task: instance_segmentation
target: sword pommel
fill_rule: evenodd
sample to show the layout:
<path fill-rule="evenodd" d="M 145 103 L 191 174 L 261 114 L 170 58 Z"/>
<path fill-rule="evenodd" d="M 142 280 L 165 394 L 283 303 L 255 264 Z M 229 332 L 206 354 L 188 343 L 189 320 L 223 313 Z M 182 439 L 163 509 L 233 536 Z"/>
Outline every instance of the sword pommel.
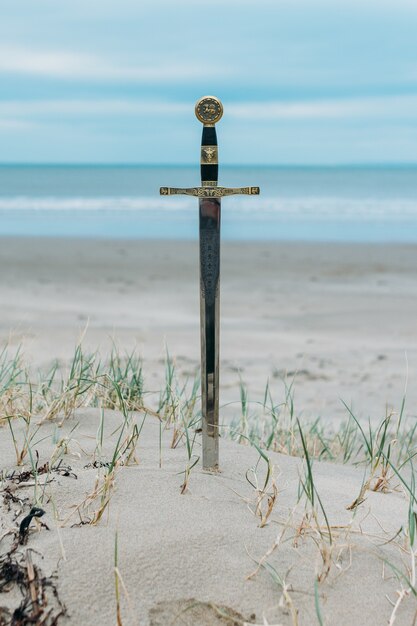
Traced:
<path fill-rule="evenodd" d="M 196 116 L 200 122 L 207 126 L 214 126 L 221 118 L 223 114 L 223 106 L 221 102 L 217 97 L 213 96 L 204 96 L 198 100 L 195 106 L 195 112 Z"/>

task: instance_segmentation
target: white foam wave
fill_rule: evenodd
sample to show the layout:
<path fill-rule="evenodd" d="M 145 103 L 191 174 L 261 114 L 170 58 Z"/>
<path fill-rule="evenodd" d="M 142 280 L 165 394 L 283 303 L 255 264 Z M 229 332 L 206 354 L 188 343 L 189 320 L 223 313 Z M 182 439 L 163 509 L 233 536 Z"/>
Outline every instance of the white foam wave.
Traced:
<path fill-rule="evenodd" d="M 224 204 L 224 211 L 256 216 L 257 219 L 280 219 L 299 220 L 304 219 L 327 220 L 353 220 L 357 221 L 374 220 L 394 221 L 403 220 L 417 220 L 417 199 L 392 199 L 321 197 L 239 197 L 228 197 Z M 170 198 L 148 197 L 35 197 L 23 196 L 5 197 L 0 196 L 0 213 L 6 214 L 24 212 L 52 213 L 57 212 L 98 212 L 114 214 L 121 212 L 181 212 L 196 211 L 196 198 L 179 196 Z"/>
<path fill-rule="evenodd" d="M 0 197 L 0 211 L 112 211 L 116 211 L 131 210 L 136 211 L 158 209 L 164 208 L 163 204 L 159 198 L 137 197 L 43 197 L 16 196 L 14 197 Z M 166 209 L 174 209 L 183 208 L 181 200 L 176 202 L 175 200 L 166 206 Z"/>

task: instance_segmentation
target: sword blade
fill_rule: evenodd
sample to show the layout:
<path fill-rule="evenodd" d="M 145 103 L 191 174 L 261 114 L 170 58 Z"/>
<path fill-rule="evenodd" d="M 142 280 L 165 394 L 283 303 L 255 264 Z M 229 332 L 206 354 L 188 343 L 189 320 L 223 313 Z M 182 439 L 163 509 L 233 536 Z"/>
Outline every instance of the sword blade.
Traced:
<path fill-rule="evenodd" d="M 203 469 L 214 470 L 218 469 L 219 423 L 219 314 L 220 296 L 219 292 L 220 282 L 220 229 L 221 203 L 219 198 L 205 198 L 199 200 L 199 229 L 200 251 L 200 308 L 202 400 L 203 460 Z"/>
<path fill-rule="evenodd" d="M 220 196 L 215 195 L 218 182 L 218 155 L 217 136 L 215 126 L 203 124 L 200 164 L 202 191 L 209 190 L 209 194 L 199 197 L 200 278 L 200 305 L 202 413 L 203 469 L 217 471 L 219 464 L 219 316 L 220 250 L 220 228 L 221 206 Z"/>

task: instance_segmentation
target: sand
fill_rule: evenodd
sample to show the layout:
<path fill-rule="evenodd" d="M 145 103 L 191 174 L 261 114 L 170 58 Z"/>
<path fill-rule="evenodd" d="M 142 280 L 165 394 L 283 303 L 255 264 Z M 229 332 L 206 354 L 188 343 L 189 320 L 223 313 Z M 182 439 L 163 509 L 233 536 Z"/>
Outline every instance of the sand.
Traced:
<path fill-rule="evenodd" d="M 364 501 L 354 510 L 346 509 L 360 494 L 365 468 L 314 462 L 316 487 L 333 530 L 331 544 L 321 512 L 316 525 L 305 497 L 298 502 L 305 466 L 302 459 L 269 452 L 277 489 L 276 502 L 264 528 L 255 512 L 258 494 L 248 481 L 260 455 L 251 445 L 241 445 L 221 437 L 221 473 L 208 475 L 197 465 L 191 471 L 187 491 L 181 493 L 187 459 L 184 442 L 171 449 L 172 429 L 164 427 L 160 452 L 158 419 L 148 414 L 132 413 L 130 425 L 143 425 L 136 449 L 136 461 L 116 469 L 109 506 L 97 526 L 89 524 L 101 502 L 97 499 L 82 507 L 106 469 L 92 467 L 100 417 L 99 408 L 79 409 L 71 419 L 42 423 L 33 447 L 39 454 L 39 467 L 53 455 L 57 442 L 68 436 L 63 461 L 78 478 L 51 472 L 43 501 L 47 529 L 32 522 L 26 546 L 17 547 L 23 559 L 28 549 L 46 577 L 56 571 L 56 585 L 69 613 L 58 624 L 116 624 L 114 549 L 117 532 L 122 624 L 144 626 L 238 624 L 310 624 L 347 625 L 388 623 L 411 562 L 404 531 L 408 522 L 408 500 L 394 476 L 387 493 L 367 491 Z M 399 407 L 408 371 L 407 415 L 415 415 L 417 359 L 415 322 L 417 313 L 416 247 L 300 244 L 235 244 L 224 242 L 222 256 L 222 403 L 235 402 L 228 411 L 238 410 L 239 373 L 247 383 L 252 400 L 261 400 L 268 376 L 281 395 L 285 380 L 295 379 L 295 407 L 302 421 L 320 415 L 336 427 L 346 415 L 340 397 L 364 417 L 381 418 L 388 404 Z M 84 346 L 107 351 L 113 339 L 124 349 L 136 348 L 143 355 L 147 388 L 159 389 L 166 343 L 182 374 L 194 374 L 199 358 L 199 334 L 196 247 L 195 243 L 2 240 L 0 250 L 0 338 L 14 346 L 21 344 L 33 367 L 46 367 L 56 357 L 65 364 L 87 324 Z M 9 430 L 0 427 L 0 468 L 4 473 L 0 522 L 0 554 L 11 548 L 12 536 L 34 498 L 34 482 L 19 487 L 10 477 L 16 459 Z M 104 461 L 111 458 L 122 417 L 118 411 L 105 411 Z M 405 597 L 397 612 L 395 624 L 412 624 L 417 608 L 414 596 Z M 25 502 L 7 507 L 4 490 L 7 486 Z M 261 459 L 255 472 L 261 486 L 266 464 Z M 267 566 L 248 578 L 268 551 Z M 12 591 L 6 600 L 12 605 L 19 593 Z M 198 456 L 201 444 L 197 434 L 195 452 Z M 38 491 L 47 476 L 39 476 Z M 271 480 L 266 491 L 273 493 Z"/>
<path fill-rule="evenodd" d="M 99 418 L 98 411 L 90 409 L 67 421 L 57 434 L 57 423 L 43 425 L 42 438 L 55 433 L 57 439 L 72 431 L 65 460 L 77 477 L 51 474 L 44 506 L 47 513 L 43 519 L 50 529 L 31 530 L 27 545 L 19 550 L 33 549 L 35 561 L 47 577 L 56 571 L 60 595 L 68 610 L 68 616 L 58 623 L 111 625 L 115 623 L 116 609 L 113 563 L 116 532 L 118 536 L 118 567 L 130 601 L 121 591 L 123 624 L 166 626 L 170 624 L 242 624 L 244 620 L 259 624 L 293 624 L 291 609 L 285 603 L 281 586 L 263 568 L 249 580 L 258 563 L 278 539 L 281 545 L 268 557 L 268 563 L 287 586 L 300 624 L 318 624 L 315 603 L 315 580 L 317 575 L 324 577 L 318 588 L 320 610 L 326 624 L 387 624 L 392 608 L 385 595 L 395 602 L 401 584 L 385 561 L 406 572 L 407 554 L 390 543 L 407 519 L 407 502 L 400 492 L 368 494 L 364 503 L 354 512 L 345 510 L 359 494 L 363 479 L 363 470 L 318 462 L 314 467 L 317 487 L 334 531 L 333 545 L 322 541 L 313 524 L 301 527 L 304 510 L 303 503 L 295 510 L 299 477 L 303 473 L 301 459 L 270 453 L 278 490 L 277 502 L 268 524 L 262 528 L 255 513 L 256 493 L 245 478 L 246 472 L 256 465 L 259 456 L 253 448 L 221 440 L 221 473 L 213 476 L 194 467 L 186 494 L 180 492 L 186 460 L 184 447 L 170 448 L 171 432 L 165 429 L 162 441 L 162 464 L 159 468 L 159 428 L 154 417 L 146 419 L 137 448 L 137 464 L 118 468 L 109 508 L 97 526 L 83 525 L 100 506 L 97 500 L 88 507 L 75 510 L 93 490 L 99 470 L 87 466 L 94 452 Z M 105 444 L 102 458 L 110 458 L 116 437 L 110 435 L 122 421 L 120 414 L 110 411 L 105 414 Z M 401 605 L 396 624 L 411 624 L 417 607 L 412 597 Z M 2 468 L 13 466 L 12 442 L 2 436 L 0 450 Z M 239 622 L 220 620 L 211 605 L 227 607 L 241 615 Z M 36 445 L 42 462 L 51 456 L 53 448 L 49 438 Z M 20 508 L 14 504 L 11 512 L 2 514 L 1 533 L 14 526 L 14 512 Z M 20 498 L 33 496 L 33 487 L 16 489 Z M 257 470 L 261 485 L 264 469 L 261 464 Z M 140 426 L 144 417 L 136 415 L 132 417 Z M 1 545 L 4 551 L 10 540 L 7 536 Z M 325 561 L 321 558 L 318 546 L 322 549 Z"/>
<path fill-rule="evenodd" d="M 269 378 L 277 404 L 284 396 L 283 379 L 293 384 L 296 412 L 307 420 L 320 415 L 337 424 L 347 416 L 341 398 L 359 416 L 379 421 L 389 407 L 399 408 L 407 381 L 407 405 L 414 415 L 417 397 L 417 246 L 278 243 L 223 243 L 221 282 L 221 404 L 237 401 L 239 377 L 247 384 L 251 401 L 261 401 Z M 199 301 L 197 244 L 186 242 L 130 242 L 23 239 L 2 239 L 0 247 L 0 340 L 10 340 L 15 346 L 22 343 L 25 352 L 35 365 L 45 365 L 55 358 L 65 360 L 73 353 L 74 345 L 87 326 L 85 346 L 106 352 L 113 338 L 122 349 L 136 349 L 143 355 L 148 388 L 159 386 L 166 345 L 182 372 L 193 374 L 199 365 Z"/>

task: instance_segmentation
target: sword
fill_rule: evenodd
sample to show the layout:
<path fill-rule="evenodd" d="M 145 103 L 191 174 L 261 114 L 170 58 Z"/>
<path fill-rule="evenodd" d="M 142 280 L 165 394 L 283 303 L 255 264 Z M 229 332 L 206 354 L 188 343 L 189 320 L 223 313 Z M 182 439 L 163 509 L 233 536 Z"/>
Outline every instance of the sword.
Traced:
<path fill-rule="evenodd" d="M 235 194 L 259 195 L 260 191 L 259 187 L 226 188 L 218 186 L 218 148 L 215 124 L 220 120 L 223 114 L 223 106 L 219 99 L 213 96 L 205 96 L 196 103 L 195 110 L 196 117 L 203 125 L 201 148 L 201 187 L 180 188 L 160 187 L 160 194 L 165 196 L 182 194 L 199 197 L 200 314 L 201 358 L 202 426 L 203 448 L 202 462 L 204 470 L 215 471 L 219 470 L 219 353 L 220 295 L 219 291 L 220 277 L 220 235 L 221 197 Z"/>

